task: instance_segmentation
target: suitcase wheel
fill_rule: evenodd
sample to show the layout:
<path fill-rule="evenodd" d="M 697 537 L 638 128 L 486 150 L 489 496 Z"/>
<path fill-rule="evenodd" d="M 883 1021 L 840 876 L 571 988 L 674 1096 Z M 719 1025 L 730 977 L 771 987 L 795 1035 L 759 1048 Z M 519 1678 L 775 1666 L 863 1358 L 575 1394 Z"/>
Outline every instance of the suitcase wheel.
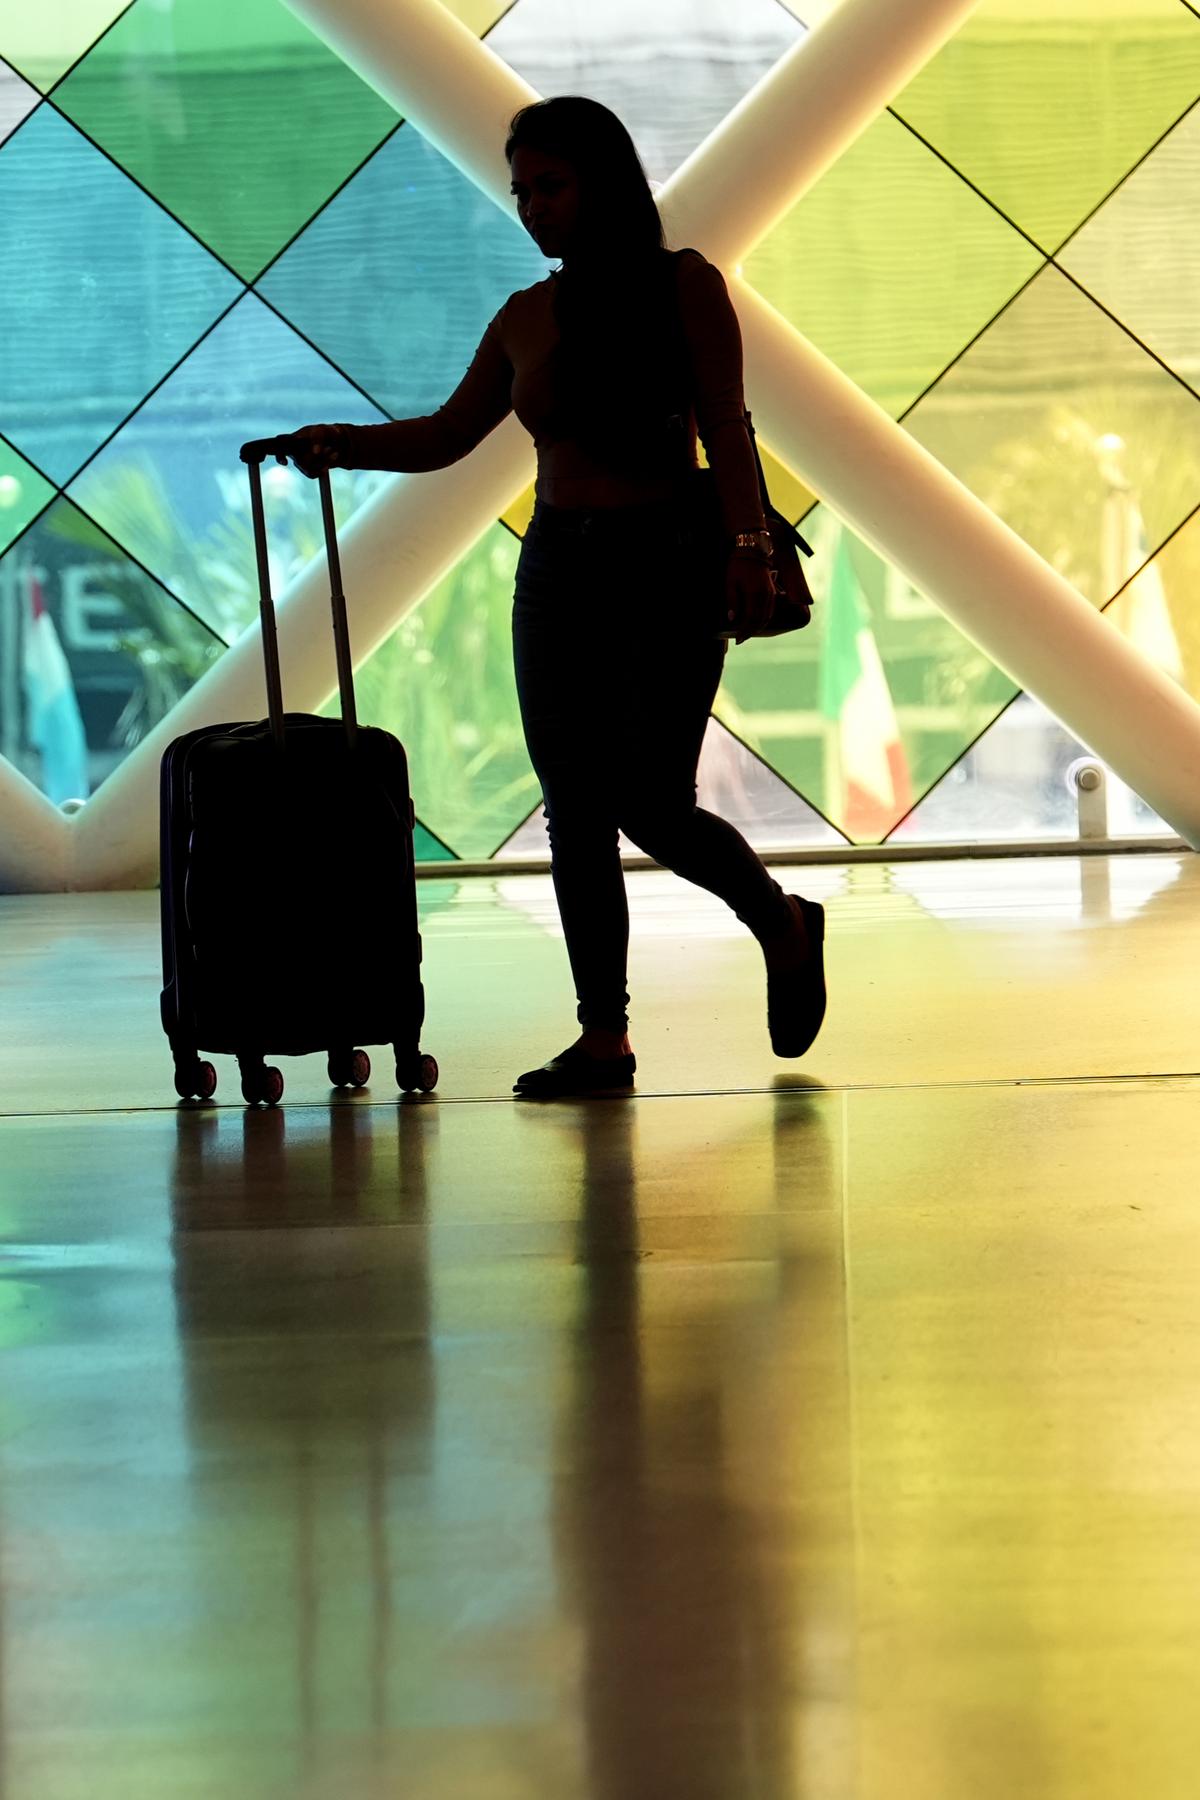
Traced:
<path fill-rule="evenodd" d="M 362 1049 L 331 1052 L 328 1061 L 328 1074 L 331 1085 L 338 1088 L 347 1087 L 362 1088 L 369 1082 L 371 1071 L 371 1063 L 368 1054 Z"/>
<path fill-rule="evenodd" d="M 241 1087 L 243 1096 L 248 1105 L 262 1104 L 269 1107 L 277 1105 L 283 1096 L 285 1085 L 282 1073 L 277 1067 L 260 1064 L 256 1066 L 243 1066 Z"/>
<path fill-rule="evenodd" d="M 436 1088 L 439 1077 L 439 1069 L 435 1058 L 430 1055 L 419 1055 L 410 1063 L 397 1062 L 396 1077 L 398 1087 L 405 1092 L 416 1090 L 423 1092 L 431 1092 Z"/>
<path fill-rule="evenodd" d="M 207 1101 L 214 1095 L 217 1085 L 217 1070 L 211 1062 L 194 1059 L 186 1063 L 176 1063 L 174 1080 L 177 1094 L 184 1099 L 195 1097 Z"/>

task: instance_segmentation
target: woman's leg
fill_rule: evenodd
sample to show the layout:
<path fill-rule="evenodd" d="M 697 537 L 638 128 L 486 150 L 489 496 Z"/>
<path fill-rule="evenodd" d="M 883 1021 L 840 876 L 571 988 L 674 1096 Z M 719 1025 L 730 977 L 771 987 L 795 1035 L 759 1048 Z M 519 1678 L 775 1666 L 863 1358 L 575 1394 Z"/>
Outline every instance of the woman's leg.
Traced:
<path fill-rule="evenodd" d="M 609 692 L 601 658 L 576 607 L 580 599 L 577 565 L 569 546 L 543 545 L 532 530 L 521 553 L 513 618 L 514 665 L 526 745 L 543 791 L 551 852 L 553 882 L 578 1001 L 577 1016 L 584 1029 L 623 1036 L 628 1026 L 627 973 L 629 918 L 621 861 L 612 775 Z"/>
<path fill-rule="evenodd" d="M 637 673 L 638 693 L 618 809 L 618 823 L 627 836 L 654 860 L 725 901 L 760 942 L 793 930 L 794 915 L 785 893 L 735 826 L 696 805 L 696 772 L 708 719 L 721 677 L 726 647 L 724 640 L 714 638 L 706 642 L 649 647 Z"/>

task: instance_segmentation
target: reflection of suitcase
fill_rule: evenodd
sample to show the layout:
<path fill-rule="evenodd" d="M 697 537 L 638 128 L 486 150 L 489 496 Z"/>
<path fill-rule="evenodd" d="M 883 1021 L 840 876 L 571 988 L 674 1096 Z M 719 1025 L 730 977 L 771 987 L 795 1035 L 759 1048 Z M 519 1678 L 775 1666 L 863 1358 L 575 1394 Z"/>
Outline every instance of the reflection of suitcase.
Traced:
<path fill-rule="evenodd" d="M 357 726 L 347 625 L 328 474 L 320 478 L 343 719 L 284 713 L 266 549 L 260 465 L 276 444 L 265 440 L 242 447 L 250 475 L 269 709 L 266 722 L 212 725 L 175 740 L 164 753 L 161 771 L 162 1022 L 173 1049 L 177 1093 L 208 1098 L 216 1088 L 216 1071 L 199 1057 L 201 1049 L 236 1054 L 246 1101 L 275 1104 L 284 1092 L 281 1072 L 264 1064 L 267 1052 L 297 1055 L 326 1050 L 333 1085 L 362 1087 L 371 1069 L 359 1042 L 393 1044 L 399 1087 L 429 1091 L 437 1084 L 437 1064 L 419 1051 L 424 1005 L 413 855 L 413 813 L 404 748 L 392 734 Z"/>

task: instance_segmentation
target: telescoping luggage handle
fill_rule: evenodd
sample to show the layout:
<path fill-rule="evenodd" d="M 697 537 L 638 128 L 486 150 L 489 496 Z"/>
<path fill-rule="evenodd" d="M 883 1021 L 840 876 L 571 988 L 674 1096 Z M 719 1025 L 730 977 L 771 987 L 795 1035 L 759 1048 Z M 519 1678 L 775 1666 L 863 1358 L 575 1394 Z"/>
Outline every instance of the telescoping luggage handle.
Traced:
<path fill-rule="evenodd" d="M 261 472 L 261 463 L 270 455 L 282 461 L 291 454 L 291 438 L 287 435 L 242 444 L 241 459 L 248 465 L 253 525 L 260 594 L 260 610 L 268 702 L 268 712 L 273 738 L 278 748 L 284 747 L 283 704 L 275 610 L 271 593 Z M 331 590 L 331 604 L 341 709 L 347 740 L 352 749 L 357 743 L 357 720 L 346 604 L 343 589 L 329 472 L 322 472 L 318 480 Z"/>

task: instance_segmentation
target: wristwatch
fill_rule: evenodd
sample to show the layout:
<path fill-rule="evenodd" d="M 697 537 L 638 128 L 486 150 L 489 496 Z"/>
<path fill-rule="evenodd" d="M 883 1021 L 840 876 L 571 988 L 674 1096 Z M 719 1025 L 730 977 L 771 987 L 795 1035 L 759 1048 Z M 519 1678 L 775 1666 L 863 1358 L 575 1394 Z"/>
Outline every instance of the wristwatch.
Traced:
<path fill-rule="evenodd" d="M 735 533 L 732 546 L 737 550 L 755 550 L 769 560 L 774 557 L 774 546 L 770 532 L 765 528 L 752 531 Z"/>

